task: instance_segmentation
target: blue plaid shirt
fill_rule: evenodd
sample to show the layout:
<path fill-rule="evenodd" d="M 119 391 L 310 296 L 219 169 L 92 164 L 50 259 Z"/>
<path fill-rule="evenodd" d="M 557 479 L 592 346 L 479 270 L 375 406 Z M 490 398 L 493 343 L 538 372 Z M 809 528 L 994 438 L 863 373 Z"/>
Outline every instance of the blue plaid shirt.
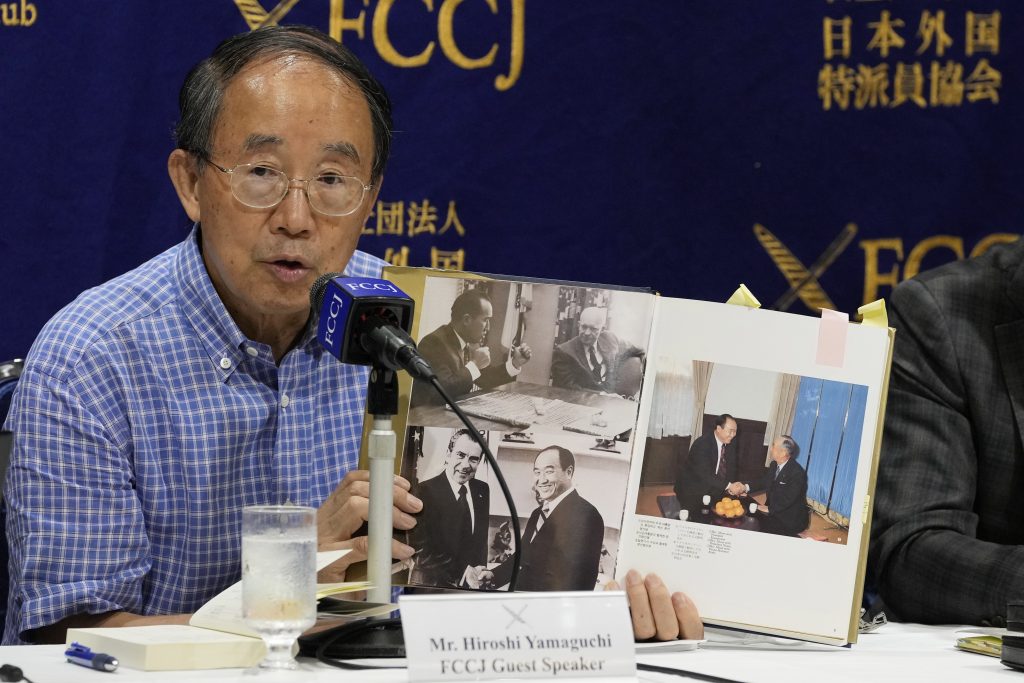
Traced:
<path fill-rule="evenodd" d="M 4 495 L 8 506 L 11 582 L 3 643 L 19 643 L 25 631 L 51 624 L 74 614 L 122 610 L 149 615 L 192 612 L 240 577 L 240 510 L 244 505 L 285 503 L 319 506 L 348 471 L 357 467 L 368 369 L 341 364 L 321 349 L 312 330 L 276 365 L 269 346 L 246 339 L 225 309 L 204 269 L 194 229 L 188 239 L 133 271 L 82 294 L 45 326 L 29 354 L 6 426 L 16 433 Z M 382 261 L 357 251 L 345 271 L 352 276 L 379 276 Z"/>

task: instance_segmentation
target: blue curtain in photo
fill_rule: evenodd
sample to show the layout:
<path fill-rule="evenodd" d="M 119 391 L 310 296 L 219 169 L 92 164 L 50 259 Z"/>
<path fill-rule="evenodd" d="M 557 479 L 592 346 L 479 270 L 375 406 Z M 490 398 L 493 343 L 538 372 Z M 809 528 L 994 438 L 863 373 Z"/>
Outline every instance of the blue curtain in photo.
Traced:
<path fill-rule="evenodd" d="M 795 415 L 791 434 L 802 450 L 797 460 L 808 470 L 808 499 L 817 510 L 836 522 L 845 525 L 851 516 L 853 505 L 852 497 L 858 462 L 867 396 L 867 387 L 803 376 L 799 384 Z"/>
<path fill-rule="evenodd" d="M 837 522 L 836 515 L 849 520 L 852 515 L 852 498 L 860 449 L 867 395 L 867 386 L 852 384 L 843 438 L 836 469 L 832 496 L 829 506 L 829 516 Z"/>
<path fill-rule="evenodd" d="M 823 381 L 813 437 L 808 449 L 807 473 L 808 477 L 808 498 L 826 508 L 829 504 L 843 432 L 843 428 L 849 403 L 850 385 L 832 381 Z"/>
<path fill-rule="evenodd" d="M 809 447 L 813 439 L 815 423 L 816 424 L 823 380 L 809 377 L 801 377 L 797 394 L 794 419 L 790 434 L 801 449 L 797 460 L 802 466 L 807 467 Z"/>

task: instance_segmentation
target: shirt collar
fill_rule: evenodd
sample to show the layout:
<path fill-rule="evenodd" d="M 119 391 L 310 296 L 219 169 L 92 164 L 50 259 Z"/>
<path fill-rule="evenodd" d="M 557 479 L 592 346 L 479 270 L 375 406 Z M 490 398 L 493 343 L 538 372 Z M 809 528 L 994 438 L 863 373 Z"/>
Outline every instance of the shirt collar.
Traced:
<path fill-rule="evenodd" d="M 468 479 L 464 484 L 456 482 L 452 477 L 451 472 L 446 465 L 445 471 L 445 475 L 455 497 L 458 498 L 459 490 L 462 486 L 466 486 L 468 497 L 469 483 L 473 478 Z"/>
<path fill-rule="evenodd" d="M 203 261 L 199 246 L 200 226 L 196 222 L 186 241 L 185 248 L 180 251 L 175 268 L 181 286 L 183 314 L 195 330 L 198 338 L 225 382 L 244 359 L 244 348 L 248 345 L 262 346 L 248 340 L 228 312 L 213 285 Z"/>
<path fill-rule="evenodd" d="M 201 225 L 195 223 L 184 248 L 179 254 L 176 269 L 182 292 L 183 313 L 195 330 L 209 356 L 222 374 L 222 379 L 227 380 L 242 361 L 248 347 L 254 347 L 262 353 L 271 353 L 267 345 L 247 339 L 227 310 L 214 287 L 205 266 L 200 249 Z M 383 261 L 357 251 L 352 256 L 343 271 L 345 275 L 371 277 L 379 277 Z M 317 340 L 318 314 L 311 314 L 294 350 L 301 350 L 318 358 L 325 350 Z"/>
<path fill-rule="evenodd" d="M 575 486 L 572 486 L 564 492 L 555 498 L 547 502 L 548 510 L 548 514 L 550 515 L 558 504 L 562 501 L 575 490 Z M 543 501 L 540 506 L 543 507 L 545 503 Z"/>

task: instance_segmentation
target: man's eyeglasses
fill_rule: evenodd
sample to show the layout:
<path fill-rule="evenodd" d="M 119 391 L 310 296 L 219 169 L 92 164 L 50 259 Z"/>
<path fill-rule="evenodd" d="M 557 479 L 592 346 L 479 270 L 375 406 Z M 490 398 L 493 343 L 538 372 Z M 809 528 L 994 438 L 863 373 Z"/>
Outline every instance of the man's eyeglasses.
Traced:
<path fill-rule="evenodd" d="M 353 213 L 361 204 L 367 192 L 372 189 L 372 185 L 365 185 L 359 178 L 332 173 L 324 173 L 310 179 L 289 178 L 283 171 L 266 165 L 256 164 L 241 164 L 229 169 L 209 161 L 212 166 L 229 175 L 232 194 L 241 203 L 252 208 L 263 209 L 275 207 L 282 201 L 295 182 L 303 190 L 313 210 L 329 216 L 344 216 Z"/>

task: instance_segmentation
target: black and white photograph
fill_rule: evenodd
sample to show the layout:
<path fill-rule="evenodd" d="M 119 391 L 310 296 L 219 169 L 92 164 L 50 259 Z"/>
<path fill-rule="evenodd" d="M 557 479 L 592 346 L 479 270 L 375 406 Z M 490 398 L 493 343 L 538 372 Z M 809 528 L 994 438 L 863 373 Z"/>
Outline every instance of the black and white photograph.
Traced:
<path fill-rule="evenodd" d="M 654 299 L 649 292 L 611 289 L 575 284 L 536 283 L 488 279 L 428 276 L 425 280 L 416 338 L 421 354 L 431 363 L 443 388 L 483 429 L 573 432 L 614 439 L 634 428 L 651 326 Z M 417 381 L 412 387 L 410 425 L 456 426 L 456 417 L 444 409 L 442 397 L 428 383 Z"/>
<path fill-rule="evenodd" d="M 617 555 L 622 512 L 625 501 L 631 442 L 623 442 L 616 448 L 601 447 L 599 438 L 577 434 L 542 434 L 536 442 L 518 433 L 485 432 L 481 434 L 497 459 L 510 489 L 520 528 L 520 538 L 514 536 L 510 510 L 499 485 L 478 444 L 466 429 L 409 427 L 402 472 L 413 485 L 413 490 L 425 506 L 407 540 L 416 550 L 408 581 L 409 585 L 484 590 L 508 590 L 516 544 L 522 546 L 517 591 L 590 590 L 612 578 Z"/>

